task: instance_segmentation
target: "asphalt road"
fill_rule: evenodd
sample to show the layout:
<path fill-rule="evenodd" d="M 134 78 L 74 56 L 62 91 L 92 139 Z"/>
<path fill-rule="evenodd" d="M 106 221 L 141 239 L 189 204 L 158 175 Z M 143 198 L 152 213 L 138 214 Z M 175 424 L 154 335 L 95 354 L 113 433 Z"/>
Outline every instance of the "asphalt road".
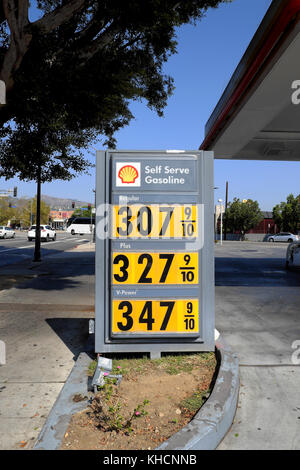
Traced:
<path fill-rule="evenodd" d="M 298 272 L 286 270 L 285 265 L 285 260 L 288 243 L 269 243 L 225 242 L 222 247 L 219 243 L 215 248 L 215 282 L 216 286 L 260 286 L 278 287 L 289 286 L 300 286 L 300 276 Z"/>
<path fill-rule="evenodd" d="M 16 237 L 13 239 L 0 239 L 0 267 L 15 263 L 27 259 L 33 259 L 34 253 L 34 241 L 29 242 L 27 238 L 27 232 L 22 232 L 16 231 Z M 58 232 L 56 241 L 51 241 L 47 242 L 43 241 L 41 243 L 41 256 L 42 258 L 67 250 L 80 243 L 84 243 L 90 241 L 91 236 L 89 234 L 83 235 L 76 235 L 74 236 L 65 232 Z"/>

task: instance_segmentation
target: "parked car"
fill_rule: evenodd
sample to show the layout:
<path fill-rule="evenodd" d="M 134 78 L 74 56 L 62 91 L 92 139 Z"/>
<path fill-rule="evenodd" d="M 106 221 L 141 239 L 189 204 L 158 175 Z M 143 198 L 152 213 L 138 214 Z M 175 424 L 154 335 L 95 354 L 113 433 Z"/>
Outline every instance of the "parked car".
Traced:
<path fill-rule="evenodd" d="M 287 269 L 294 268 L 300 268 L 300 241 L 298 241 L 290 244 L 287 249 L 286 256 L 286 267 Z"/>
<path fill-rule="evenodd" d="M 298 241 L 300 239 L 298 235 L 295 235 L 289 232 L 280 232 L 282 233 L 275 234 L 268 237 L 267 241 L 270 242 L 289 242 L 289 243 Z"/>
<path fill-rule="evenodd" d="M 2 239 L 9 238 L 15 238 L 15 232 L 12 228 L 3 226 L 0 226 L 0 238 L 4 238 Z"/>
<path fill-rule="evenodd" d="M 40 231 L 41 236 L 41 240 L 49 241 L 51 239 L 54 241 L 56 238 L 56 233 L 54 229 L 52 229 L 52 227 L 48 225 L 40 225 L 40 227 L 41 233 Z M 34 226 L 31 226 L 28 232 L 28 241 L 32 241 L 36 236 L 36 225 L 32 225 Z"/>

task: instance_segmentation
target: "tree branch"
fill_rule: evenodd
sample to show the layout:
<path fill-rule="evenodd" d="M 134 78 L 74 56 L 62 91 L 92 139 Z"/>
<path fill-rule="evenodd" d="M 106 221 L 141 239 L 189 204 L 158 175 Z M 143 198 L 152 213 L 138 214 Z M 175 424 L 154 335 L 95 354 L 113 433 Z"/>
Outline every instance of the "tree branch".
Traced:
<path fill-rule="evenodd" d="M 106 47 L 115 37 L 118 32 L 120 32 L 120 29 L 116 21 L 112 21 L 110 25 L 92 42 L 88 46 L 81 49 L 78 54 L 78 59 L 86 61 L 91 59 L 95 54 Z"/>
<path fill-rule="evenodd" d="M 37 27 L 44 33 L 48 33 L 52 31 L 63 24 L 71 19 L 74 14 L 79 11 L 85 6 L 86 0 L 72 0 L 63 6 L 52 11 L 52 12 L 45 15 L 40 19 L 32 23 L 33 27 Z"/>
<path fill-rule="evenodd" d="M 84 6 L 87 0 L 72 0 L 61 7 L 56 9 L 50 13 L 45 15 L 40 19 L 32 23 L 30 28 L 28 28 L 29 23 L 28 16 L 29 0 L 2 0 L 3 12 L 8 24 L 10 31 L 10 45 L 4 57 L 2 66 L 0 72 L 0 79 L 5 80 L 7 93 L 13 86 L 13 74 L 20 66 L 24 56 L 28 50 L 32 37 L 33 27 L 37 27 L 44 33 L 48 33 L 65 22 L 71 19 L 75 12 L 80 11 Z"/>
<path fill-rule="evenodd" d="M 7 92 L 13 87 L 13 81 L 12 76 L 14 71 L 18 69 L 27 50 L 32 36 L 24 31 L 28 23 L 28 16 L 29 0 L 18 0 L 18 7 L 15 0 L 3 0 L 3 11 L 7 21 L 10 31 L 10 44 L 4 58 L 0 74 L 0 78 L 5 81 Z"/>

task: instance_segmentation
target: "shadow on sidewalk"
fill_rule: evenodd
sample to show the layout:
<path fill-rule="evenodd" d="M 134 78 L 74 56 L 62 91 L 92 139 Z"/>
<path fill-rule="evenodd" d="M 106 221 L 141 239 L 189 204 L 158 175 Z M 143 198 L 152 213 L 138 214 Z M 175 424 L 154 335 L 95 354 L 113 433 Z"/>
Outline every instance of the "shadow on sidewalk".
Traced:
<path fill-rule="evenodd" d="M 88 255 L 83 252 L 74 253 L 70 252 L 58 257 L 51 256 L 45 261 L 38 265 L 32 265 L 31 272 L 36 277 L 26 282 L 18 283 L 17 288 L 21 290 L 26 289 L 41 291 L 61 291 L 70 288 L 72 289 L 77 288 L 86 280 L 78 280 L 79 277 L 93 277 L 95 273 L 94 255 Z"/>
<path fill-rule="evenodd" d="M 74 355 L 73 360 L 75 361 L 81 352 L 85 351 L 87 342 L 89 335 L 89 318 L 92 318 L 92 313 L 90 317 L 82 318 L 52 318 L 46 319 L 46 322 L 63 342 L 72 353 Z"/>

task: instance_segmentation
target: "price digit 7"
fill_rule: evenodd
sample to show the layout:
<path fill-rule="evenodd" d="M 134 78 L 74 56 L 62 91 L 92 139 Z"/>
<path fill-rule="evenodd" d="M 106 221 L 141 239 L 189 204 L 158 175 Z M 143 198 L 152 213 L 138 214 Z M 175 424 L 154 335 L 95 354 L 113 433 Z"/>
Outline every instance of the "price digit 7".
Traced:
<path fill-rule="evenodd" d="M 161 326 L 160 331 L 165 331 L 169 322 L 171 316 L 175 303 L 174 301 L 161 301 L 160 304 L 161 307 L 167 307 L 167 310 Z"/>

